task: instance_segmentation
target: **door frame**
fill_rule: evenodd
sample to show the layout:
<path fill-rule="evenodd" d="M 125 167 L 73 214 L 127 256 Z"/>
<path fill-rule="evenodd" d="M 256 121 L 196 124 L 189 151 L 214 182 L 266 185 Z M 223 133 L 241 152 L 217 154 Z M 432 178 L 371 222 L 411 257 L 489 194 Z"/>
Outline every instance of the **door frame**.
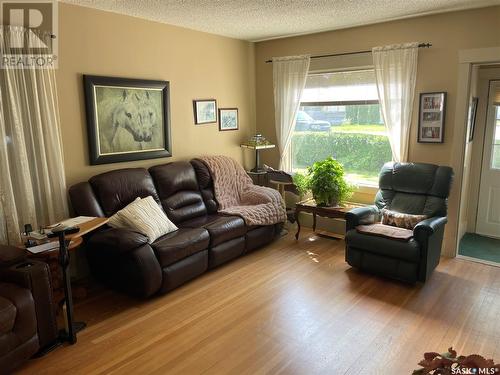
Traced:
<path fill-rule="evenodd" d="M 487 90 L 488 93 L 486 106 L 484 116 L 484 121 L 485 123 L 483 139 L 481 164 L 477 195 L 476 221 L 474 224 L 475 229 L 475 233 L 484 236 L 493 238 L 500 239 L 500 237 L 494 237 L 494 236 L 482 233 L 478 229 L 478 222 L 480 209 L 479 208 L 481 201 L 481 194 L 484 174 L 485 172 L 484 168 L 486 167 L 485 163 L 488 156 L 486 150 L 486 142 L 491 143 L 491 139 L 487 138 L 488 133 L 490 124 L 489 125 L 490 115 L 495 116 L 496 112 L 494 108 L 490 108 L 491 101 L 490 103 L 491 96 L 490 95 L 493 88 L 492 84 L 493 85 L 499 87 L 495 90 L 500 90 L 500 77 L 497 79 L 488 79 Z M 491 169 L 491 165 L 493 155 L 493 151 L 491 148 L 489 151 L 489 164 L 488 168 Z M 495 124 L 492 128 L 493 132 L 492 136 L 495 137 Z M 490 113 L 491 110 L 494 113 Z M 494 118 L 493 120 L 494 124 L 495 122 Z"/>
<path fill-rule="evenodd" d="M 444 254 L 453 257 L 457 256 L 460 242 L 459 233 L 459 228 L 463 211 L 460 206 L 464 192 L 463 176 L 464 166 L 467 131 L 468 106 L 473 65 L 484 65 L 500 62 L 500 47 L 495 47 L 491 48 L 486 48 L 459 50 L 458 67 L 457 94 L 455 113 L 455 117 L 454 140 L 452 150 L 452 155 L 458 156 L 452 159 L 451 163 L 455 173 L 456 188 L 454 190 L 459 193 L 450 196 L 450 207 L 455 207 L 456 211 L 449 214 L 452 231 L 451 235 L 454 240 L 452 245 L 445 248 Z"/>

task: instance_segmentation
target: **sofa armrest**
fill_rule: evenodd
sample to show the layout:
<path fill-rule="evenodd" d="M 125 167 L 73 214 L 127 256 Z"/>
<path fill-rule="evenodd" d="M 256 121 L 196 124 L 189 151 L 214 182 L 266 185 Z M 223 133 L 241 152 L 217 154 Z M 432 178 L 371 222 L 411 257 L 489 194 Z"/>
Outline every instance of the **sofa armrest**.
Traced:
<path fill-rule="evenodd" d="M 438 230 L 443 227 L 444 227 L 447 222 L 447 217 L 433 217 L 424 220 L 420 222 L 414 227 L 413 231 L 415 239 L 419 242 L 427 241 L 428 238 Z"/>
<path fill-rule="evenodd" d="M 3 268 L 10 267 L 10 266 L 21 262 L 26 259 L 26 251 L 16 247 L 12 246 L 4 245 L 0 245 L 0 269 Z"/>
<path fill-rule="evenodd" d="M 162 284 L 162 268 L 153 249 L 150 245 L 146 236 L 128 229 L 118 228 L 110 228 L 99 231 L 92 235 L 86 245 L 87 258 L 92 272 L 98 279 L 130 294 L 141 297 L 151 296 L 159 290 Z"/>
<path fill-rule="evenodd" d="M 130 252 L 144 245 L 148 244 L 148 238 L 142 234 L 128 229 L 120 228 L 109 228 L 97 232 L 89 238 L 88 246 L 99 248 L 111 253 L 118 254 Z"/>
<path fill-rule="evenodd" d="M 361 224 L 372 224 L 376 222 L 379 218 L 379 209 L 375 206 L 368 206 L 364 207 L 355 208 L 346 213 L 346 231 L 353 229 L 357 226 Z"/>

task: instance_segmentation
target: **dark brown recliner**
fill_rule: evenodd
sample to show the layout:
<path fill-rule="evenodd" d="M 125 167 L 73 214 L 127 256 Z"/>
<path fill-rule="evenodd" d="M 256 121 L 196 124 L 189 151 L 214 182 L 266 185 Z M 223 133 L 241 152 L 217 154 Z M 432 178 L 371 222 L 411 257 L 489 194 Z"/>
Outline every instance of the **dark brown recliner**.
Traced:
<path fill-rule="evenodd" d="M 138 296 L 146 297 L 158 293 L 166 293 L 208 270 L 272 241 L 277 233 L 277 225 L 253 227 L 247 227 L 241 217 L 218 214 L 210 173 L 204 164 L 197 159 L 190 162 L 176 162 L 155 166 L 148 170 L 140 168 L 115 170 L 92 177 L 89 181 L 72 186 L 69 191 L 74 210 L 79 215 L 109 217 L 138 197 L 152 196 L 163 209 L 169 218 L 178 226 L 179 230 L 164 236 L 149 245 L 146 236 L 126 229 L 107 228 L 91 235 L 87 243 L 87 253 L 92 272 L 99 279 L 116 288 Z"/>
<path fill-rule="evenodd" d="M 39 350 L 52 345 L 57 338 L 57 329 L 50 282 L 50 272 L 47 264 L 39 261 L 26 260 L 23 251 L 14 247 L 6 246 L 0 246 L 0 373 L 8 374 L 31 357 Z"/>

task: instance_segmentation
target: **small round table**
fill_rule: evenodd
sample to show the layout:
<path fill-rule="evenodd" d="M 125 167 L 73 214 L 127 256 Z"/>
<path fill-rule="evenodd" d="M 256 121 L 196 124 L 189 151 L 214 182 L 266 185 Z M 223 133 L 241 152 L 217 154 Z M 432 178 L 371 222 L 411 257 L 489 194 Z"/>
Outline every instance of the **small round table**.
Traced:
<path fill-rule="evenodd" d="M 269 182 L 270 183 L 275 184 L 277 187 L 277 189 L 282 196 L 283 200 L 285 200 L 285 186 L 295 184 L 292 182 L 287 182 L 275 180 L 270 179 Z"/>

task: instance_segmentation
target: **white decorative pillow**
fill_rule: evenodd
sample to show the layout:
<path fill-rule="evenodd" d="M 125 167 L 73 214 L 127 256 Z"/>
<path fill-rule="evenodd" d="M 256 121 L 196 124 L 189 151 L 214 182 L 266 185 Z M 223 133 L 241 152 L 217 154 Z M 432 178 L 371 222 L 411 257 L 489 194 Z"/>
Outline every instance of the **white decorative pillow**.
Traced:
<path fill-rule="evenodd" d="M 121 210 L 116 213 L 118 222 L 125 224 L 127 228 L 129 228 L 143 234 L 148 237 L 148 242 L 151 243 L 160 237 L 171 232 L 178 230 L 174 223 L 171 222 L 163 211 L 156 202 L 152 196 L 147 196 L 149 197 L 134 201 Z"/>
<path fill-rule="evenodd" d="M 126 223 L 122 220 L 118 214 L 119 211 L 117 212 L 109 218 L 107 224 L 112 227 L 115 228 L 127 228 L 132 229 L 128 227 L 127 223 Z M 138 197 L 132 202 L 136 202 L 140 200 L 142 198 Z"/>

